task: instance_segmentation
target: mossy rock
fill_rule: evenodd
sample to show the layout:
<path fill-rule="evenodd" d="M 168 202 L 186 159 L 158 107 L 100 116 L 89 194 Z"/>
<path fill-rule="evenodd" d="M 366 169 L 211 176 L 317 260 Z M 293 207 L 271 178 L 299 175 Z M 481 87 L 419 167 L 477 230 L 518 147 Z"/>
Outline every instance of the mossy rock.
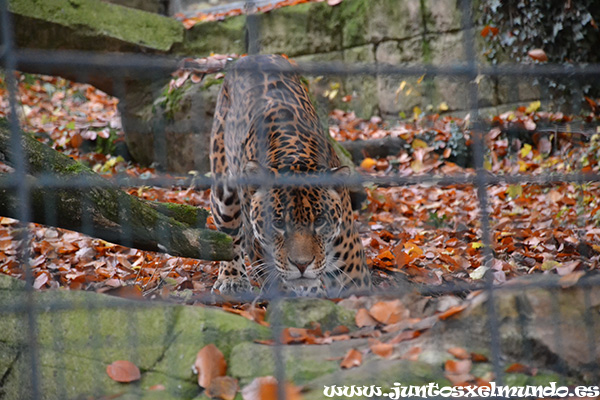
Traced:
<path fill-rule="evenodd" d="M 331 330 L 338 326 L 342 325 L 351 329 L 356 328 L 354 315 L 354 311 L 349 310 L 340 306 L 329 300 L 312 298 L 293 298 L 283 300 L 277 303 L 271 303 L 267 310 L 267 319 L 272 325 L 277 323 L 287 327 L 310 328 L 314 322 L 319 323 L 323 331 Z M 279 308 L 277 316 L 278 320 L 275 321 L 274 308 L 277 304 Z"/>
<path fill-rule="evenodd" d="M 138 51 L 143 48 L 150 51 L 165 52 L 170 51 L 174 44 L 184 42 L 184 28 L 178 21 L 152 13 L 95 0 L 9 0 L 8 8 L 14 17 L 15 36 L 18 47 L 76 49 L 115 51 Z"/>
<path fill-rule="evenodd" d="M 127 394 L 137 398 L 191 399 L 201 393 L 191 369 L 198 351 L 207 344 L 213 343 L 229 358 L 233 347 L 240 342 L 270 338 L 269 330 L 251 321 L 215 308 L 163 304 L 158 302 L 134 301 L 88 292 L 59 290 L 28 293 L 19 281 L 0 274 L 0 307 L 4 310 L 17 310 L 3 314 L 0 320 L 0 354 L 0 373 L 4 378 L 0 398 L 32 398 L 31 385 L 22 385 L 32 380 L 31 374 L 37 372 L 39 394 L 41 399 L 58 399 Z M 112 381 L 106 373 L 106 366 L 117 360 L 129 360 L 139 367 L 142 373 L 141 381 L 127 385 Z M 30 324 L 27 312 L 23 307 L 28 304 L 34 305 L 34 324 Z M 165 390 L 153 391 L 147 389 L 158 384 L 165 386 Z M 27 334 L 35 331 L 35 337 Z M 32 362 L 38 368 L 32 370 Z"/>

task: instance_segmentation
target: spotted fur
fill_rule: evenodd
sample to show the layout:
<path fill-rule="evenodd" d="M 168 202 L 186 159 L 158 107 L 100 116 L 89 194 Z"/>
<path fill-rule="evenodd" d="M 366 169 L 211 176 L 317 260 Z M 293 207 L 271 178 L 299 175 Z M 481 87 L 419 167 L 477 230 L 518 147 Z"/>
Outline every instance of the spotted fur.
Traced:
<path fill-rule="evenodd" d="M 221 182 L 213 185 L 211 197 L 213 217 L 218 229 L 232 236 L 235 256 L 231 262 L 222 262 L 214 288 L 223 293 L 243 292 L 250 289 L 243 253 L 247 255 L 264 287 L 275 285 L 286 292 L 301 295 L 338 295 L 344 290 L 368 289 L 371 285 L 370 273 L 365 263 L 364 250 L 354 225 L 348 188 L 342 187 L 303 185 L 241 185 L 226 179 L 261 176 L 260 182 L 269 182 L 272 178 L 285 176 L 304 177 L 320 174 L 347 175 L 347 167 L 343 167 L 320 124 L 305 88 L 296 74 L 280 72 L 291 68 L 289 62 L 282 57 L 261 55 L 241 58 L 229 72 L 219 94 L 211 137 L 211 172 Z"/>

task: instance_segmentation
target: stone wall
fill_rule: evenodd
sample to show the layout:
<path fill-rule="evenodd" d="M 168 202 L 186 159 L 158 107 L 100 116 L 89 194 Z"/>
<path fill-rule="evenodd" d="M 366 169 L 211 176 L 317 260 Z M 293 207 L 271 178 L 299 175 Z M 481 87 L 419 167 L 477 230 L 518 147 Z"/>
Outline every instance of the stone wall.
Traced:
<path fill-rule="evenodd" d="M 283 53 L 299 61 L 341 61 L 347 63 L 371 63 L 409 66 L 427 64 L 437 66 L 446 66 L 466 63 L 464 35 L 471 35 L 475 39 L 479 61 L 486 62 L 482 54 L 482 39 L 477 28 L 469 32 L 462 29 L 458 0 L 346 0 L 333 8 L 324 3 L 311 3 L 278 9 L 258 16 L 260 53 Z M 385 118 L 396 118 L 402 114 L 411 115 L 415 106 L 425 111 L 442 111 L 460 113 L 468 110 L 467 83 L 464 78 L 443 76 L 364 76 L 342 77 L 329 76 L 325 77 L 310 77 L 312 90 L 326 99 L 331 108 L 337 107 L 356 111 L 362 118 L 379 114 Z M 206 55 L 210 53 L 245 53 L 245 16 L 239 16 L 216 22 L 201 23 L 189 30 L 183 45 L 174 50 L 180 53 Z M 479 107 L 494 107 L 539 99 L 539 91 L 528 82 L 509 79 L 478 78 Z M 353 95 L 349 103 L 341 100 L 347 95 Z M 337 90 L 336 97 L 331 93 Z"/>

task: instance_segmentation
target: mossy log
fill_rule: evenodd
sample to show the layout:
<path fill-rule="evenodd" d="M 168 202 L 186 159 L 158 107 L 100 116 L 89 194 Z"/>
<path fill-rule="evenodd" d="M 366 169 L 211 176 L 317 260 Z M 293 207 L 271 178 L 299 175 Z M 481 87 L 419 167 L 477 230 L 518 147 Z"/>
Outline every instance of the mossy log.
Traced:
<path fill-rule="evenodd" d="M 28 170 L 26 191 L 17 190 L 16 174 L 6 174 L 0 178 L 0 215 L 19 219 L 22 215 L 23 200 L 29 204 L 28 219 L 32 222 L 59 227 L 80 232 L 115 243 L 144 250 L 165 252 L 173 255 L 208 260 L 229 260 L 232 256 L 232 245 L 230 236 L 203 228 L 208 211 L 190 206 L 167 203 L 155 203 L 141 200 L 124 192 L 85 166 L 39 142 L 26 133 L 21 133 L 22 153 L 12 147 L 10 131 L 5 120 L 0 119 L 0 153 L 8 165 L 16 166 L 18 154 L 23 154 Z M 52 186 L 48 185 L 47 175 L 52 177 Z M 28 195 L 22 199 L 24 191 Z"/>

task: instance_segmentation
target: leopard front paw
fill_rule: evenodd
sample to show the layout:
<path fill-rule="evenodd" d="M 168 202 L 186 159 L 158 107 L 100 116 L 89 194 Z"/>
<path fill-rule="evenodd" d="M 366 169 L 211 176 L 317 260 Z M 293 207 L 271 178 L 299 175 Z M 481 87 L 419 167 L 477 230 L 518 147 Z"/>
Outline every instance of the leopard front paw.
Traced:
<path fill-rule="evenodd" d="M 230 277 L 219 278 L 214 284 L 212 289 L 213 291 L 218 290 L 221 295 L 232 295 L 248 293 L 252 292 L 252 287 L 247 277 L 245 276 L 238 276 L 234 277 L 228 276 Z"/>

